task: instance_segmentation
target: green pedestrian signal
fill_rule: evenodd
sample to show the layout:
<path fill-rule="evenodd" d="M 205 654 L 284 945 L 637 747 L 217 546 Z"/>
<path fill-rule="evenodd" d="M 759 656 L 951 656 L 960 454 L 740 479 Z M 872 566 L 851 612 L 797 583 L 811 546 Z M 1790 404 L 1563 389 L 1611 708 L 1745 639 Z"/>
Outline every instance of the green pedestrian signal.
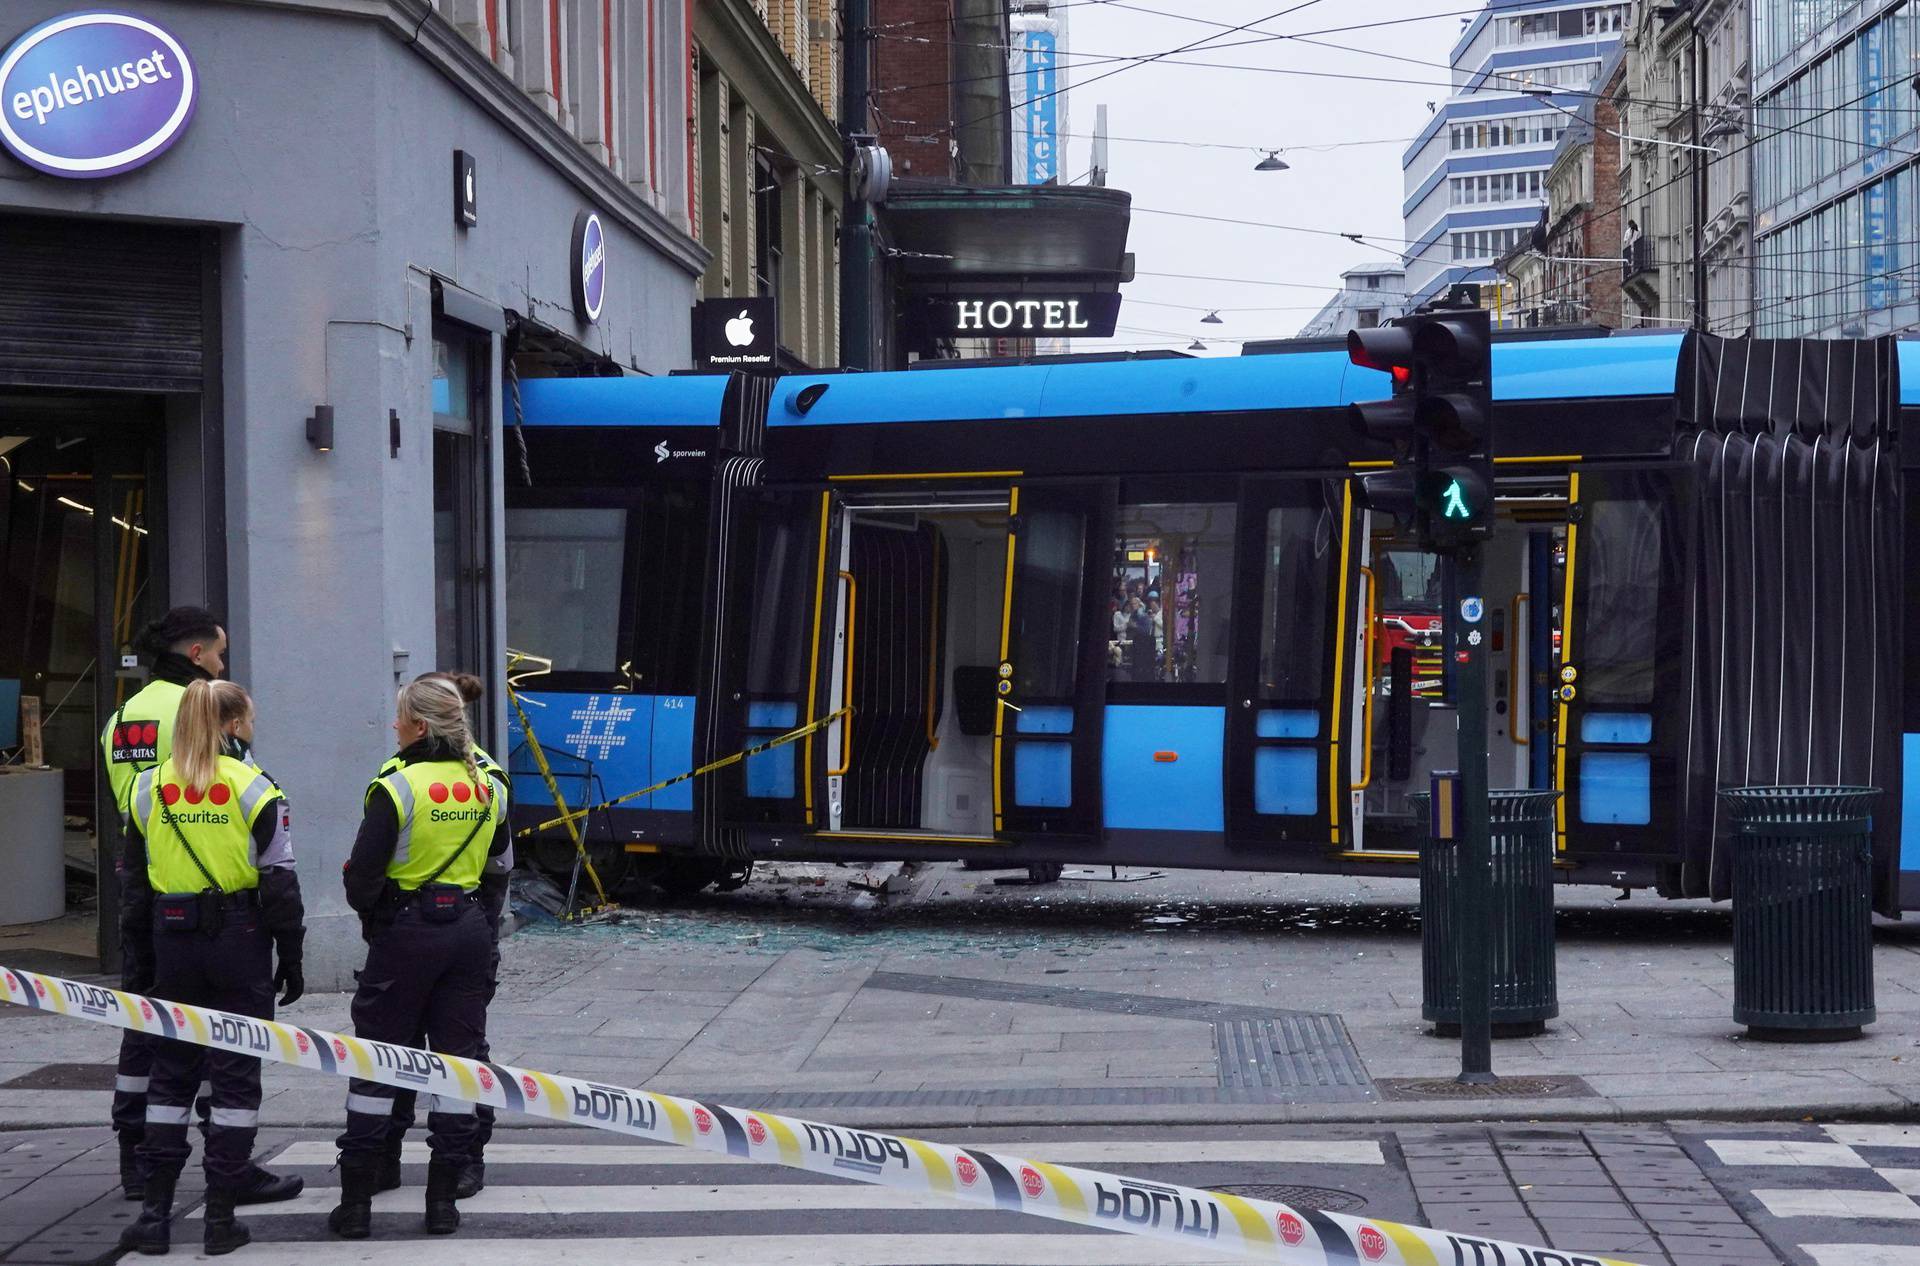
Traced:
<path fill-rule="evenodd" d="M 1459 478 L 1450 481 L 1443 497 L 1442 518 L 1447 519 L 1470 520 L 1473 516 L 1468 506 L 1463 486 Z"/>

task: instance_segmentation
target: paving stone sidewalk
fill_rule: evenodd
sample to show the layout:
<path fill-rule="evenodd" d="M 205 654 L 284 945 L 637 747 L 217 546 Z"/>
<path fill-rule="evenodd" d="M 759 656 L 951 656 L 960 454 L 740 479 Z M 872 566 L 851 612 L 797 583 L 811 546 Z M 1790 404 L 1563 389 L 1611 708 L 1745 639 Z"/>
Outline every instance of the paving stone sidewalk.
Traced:
<path fill-rule="evenodd" d="M 1686 1117 L 1898 1117 L 1920 1099 L 1920 931 L 1892 924 L 1879 929 L 1875 953 L 1880 1018 L 1861 1042 L 1804 1046 L 1751 1043 L 1731 1020 L 1730 922 L 1726 908 L 1562 889 L 1558 956 L 1561 1015 L 1541 1037 L 1496 1043 L 1503 1098 L 1453 1098 L 1458 1043 L 1435 1038 L 1422 1020 L 1416 889 L 1404 881 L 1176 873 L 1135 883 L 1105 881 L 1106 869 L 1070 869 L 1065 883 L 1031 888 L 995 885 L 994 876 L 937 867 L 907 899 L 877 903 L 847 885 L 858 873 L 830 866 L 774 869 L 741 893 L 630 913 L 618 926 L 535 926 L 509 939 L 489 1028 L 495 1059 L 610 1083 L 705 1096 L 857 1124 L 909 1126 L 1139 1121 L 1533 1120 L 1592 1121 Z M 104 1121 L 117 1032 L 83 1022 L 0 1006 L 0 1127 Z M 309 1073 L 268 1065 L 263 1120 L 279 1127 L 335 1123 L 345 1089 Z M 303 998 L 286 1017 L 319 1029 L 348 1027 L 344 994 Z"/>

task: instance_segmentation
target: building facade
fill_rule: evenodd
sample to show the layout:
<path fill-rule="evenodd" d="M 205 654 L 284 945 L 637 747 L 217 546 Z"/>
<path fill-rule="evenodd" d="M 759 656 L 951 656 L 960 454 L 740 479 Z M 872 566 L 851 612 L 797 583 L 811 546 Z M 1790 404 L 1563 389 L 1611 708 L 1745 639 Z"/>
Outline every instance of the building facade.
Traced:
<path fill-rule="evenodd" d="M 1497 264 L 1507 288 L 1507 310 L 1501 314 L 1503 324 L 1528 328 L 1555 325 L 1596 325 L 1614 328 L 1630 323 L 1622 313 L 1620 256 L 1624 218 L 1620 204 L 1619 178 L 1623 147 L 1616 100 L 1625 76 L 1625 56 L 1617 50 L 1605 64 L 1598 93 L 1581 104 L 1557 146 L 1546 174 L 1547 204 L 1535 234 L 1508 250 Z"/>
<path fill-rule="evenodd" d="M 841 77 L 839 7 L 831 0 L 705 0 L 694 8 L 695 93 L 695 232 L 713 258 L 699 285 L 704 299 L 764 298 L 776 301 L 781 366 L 792 370 L 840 364 L 839 261 L 843 198 L 842 142 L 837 125 Z"/>
<path fill-rule="evenodd" d="M 1298 338 L 1340 338 L 1353 329 L 1372 328 L 1386 323 L 1408 311 L 1405 270 L 1389 263 L 1360 265 L 1342 272 L 1342 287 L 1297 333 Z"/>
<path fill-rule="evenodd" d="M 510 445 L 520 373 L 664 373 L 689 366 L 690 308 L 710 255 L 692 236 L 686 0 L 610 6 L 588 0 L 330 0 L 235 4 L 148 0 L 135 25 L 94 32 L 53 22 L 66 0 L 14 0 L 0 14 L 0 47 L 78 69 L 38 110 L 29 84 L 10 79 L 0 188 L 0 448 L 8 473 L 0 503 L 0 673 L 43 701 L 46 759 L 64 781 L 68 814 L 92 823 L 99 858 L 102 953 L 115 955 L 114 818 L 96 756 L 101 727 L 144 677 L 129 647 L 136 629 L 172 604 L 207 604 L 227 621 L 230 671 L 258 701 L 257 753 L 290 797 L 309 913 L 309 981 L 337 987 L 363 948 L 335 876 L 354 835 L 367 778 L 390 751 L 394 687 L 432 667 L 475 670 L 492 683 L 479 737 L 505 759 L 504 480 L 521 477 Z M 142 98 L 110 94 L 85 67 L 129 48 L 150 71 L 137 91 L 180 103 L 154 133 Z M 67 97 L 64 131 L 33 131 Z"/>
<path fill-rule="evenodd" d="M 1848 5 L 1811 5 L 1780 0 L 1753 0 L 1752 80 L 1753 329 L 1766 337 L 1861 337 L 1908 329 L 1920 322 L 1920 294 L 1913 271 L 1920 234 L 1920 192 L 1915 159 L 1920 110 L 1909 86 L 1920 51 L 1920 13 L 1913 4 L 1886 0 Z"/>
<path fill-rule="evenodd" d="M 1626 3 L 1566 3 L 1562 0 L 1489 0 L 1487 7 L 1468 21 L 1450 52 L 1452 95 L 1432 105 L 1434 115 L 1402 155 L 1407 281 L 1412 307 L 1431 300 L 1457 282 L 1498 280 L 1493 261 L 1528 235 L 1545 201 L 1545 174 L 1572 112 L 1588 96 L 1605 60 L 1619 46 L 1631 6 Z"/>
<path fill-rule="evenodd" d="M 1740 334 L 1749 328 L 1753 278 L 1752 225 L 1749 173 L 1750 13 L 1745 0 L 1707 0 L 1691 9 L 1649 4 L 1637 6 L 1629 41 L 1629 76 L 1613 95 L 1626 139 L 1621 191 L 1630 223 L 1623 246 L 1622 277 L 1632 324 L 1679 326 L 1698 322 L 1718 334 Z M 1698 278 L 1693 267 L 1696 246 L 1706 265 Z"/>

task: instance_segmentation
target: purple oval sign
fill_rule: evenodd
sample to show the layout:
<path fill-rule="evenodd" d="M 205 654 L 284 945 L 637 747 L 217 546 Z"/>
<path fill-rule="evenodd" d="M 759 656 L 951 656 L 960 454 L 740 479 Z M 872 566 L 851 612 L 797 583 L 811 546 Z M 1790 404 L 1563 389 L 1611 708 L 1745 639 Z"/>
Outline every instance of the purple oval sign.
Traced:
<path fill-rule="evenodd" d="M 0 145 L 27 165 L 54 175 L 75 178 L 102 178 L 138 168 L 164 152 L 185 132 L 197 104 L 198 86 L 194 65 L 180 41 L 157 24 L 130 14 L 112 11 L 81 11 L 58 16 L 30 29 L 0 55 Z"/>
<path fill-rule="evenodd" d="M 592 323 L 597 321 L 603 309 L 607 275 L 606 244 L 603 227 L 596 212 L 582 211 L 577 214 L 571 239 L 572 269 L 572 290 L 576 314 L 583 322 Z"/>

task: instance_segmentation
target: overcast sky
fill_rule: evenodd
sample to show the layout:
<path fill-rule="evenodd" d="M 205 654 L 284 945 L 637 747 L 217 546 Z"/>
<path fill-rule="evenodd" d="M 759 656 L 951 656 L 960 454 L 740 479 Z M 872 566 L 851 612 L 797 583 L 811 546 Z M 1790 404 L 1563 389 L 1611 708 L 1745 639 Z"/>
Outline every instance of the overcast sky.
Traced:
<path fill-rule="evenodd" d="M 1378 235 L 1387 249 L 1402 239 L 1400 155 L 1429 117 L 1427 102 L 1444 100 L 1447 72 L 1441 67 L 1475 0 L 1291 0 L 1296 11 L 1274 18 L 1286 0 L 1083 0 L 1065 14 L 1070 23 L 1063 64 L 1070 79 L 1068 132 L 1091 135 L 1097 104 L 1108 105 L 1110 184 L 1134 195 L 1130 242 L 1141 276 L 1125 288 L 1118 335 L 1106 346 L 1186 346 L 1196 336 L 1214 340 L 1217 352 L 1237 355 L 1239 339 L 1292 335 L 1337 287 L 1341 270 L 1363 262 L 1392 262 L 1390 251 L 1322 236 L 1152 214 L 1159 210 Z M 1152 64 L 1100 63 L 1099 56 L 1147 56 L 1208 38 L 1240 47 L 1185 52 Z M 1061 167 L 1072 178 L 1088 170 L 1090 140 L 1069 136 Z M 1255 147 L 1281 149 L 1290 171 L 1258 174 Z M 1143 143 L 1128 137 L 1241 145 L 1241 150 Z M 1227 65 L 1414 81 L 1386 82 L 1222 67 Z M 1392 19 L 1424 19 L 1312 36 L 1333 28 Z M 1307 35 L 1321 45 L 1281 39 L 1249 44 L 1263 33 Z M 1219 309 L 1225 325 L 1201 324 L 1205 312 L 1160 304 Z M 1154 273 L 1194 274 L 1247 281 L 1189 281 Z M 1395 142 L 1319 150 L 1333 143 L 1384 140 Z M 1232 34 L 1208 23 L 1254 26 Z M 1371 52 L 1325 48 L 1325 42 Z"/>

